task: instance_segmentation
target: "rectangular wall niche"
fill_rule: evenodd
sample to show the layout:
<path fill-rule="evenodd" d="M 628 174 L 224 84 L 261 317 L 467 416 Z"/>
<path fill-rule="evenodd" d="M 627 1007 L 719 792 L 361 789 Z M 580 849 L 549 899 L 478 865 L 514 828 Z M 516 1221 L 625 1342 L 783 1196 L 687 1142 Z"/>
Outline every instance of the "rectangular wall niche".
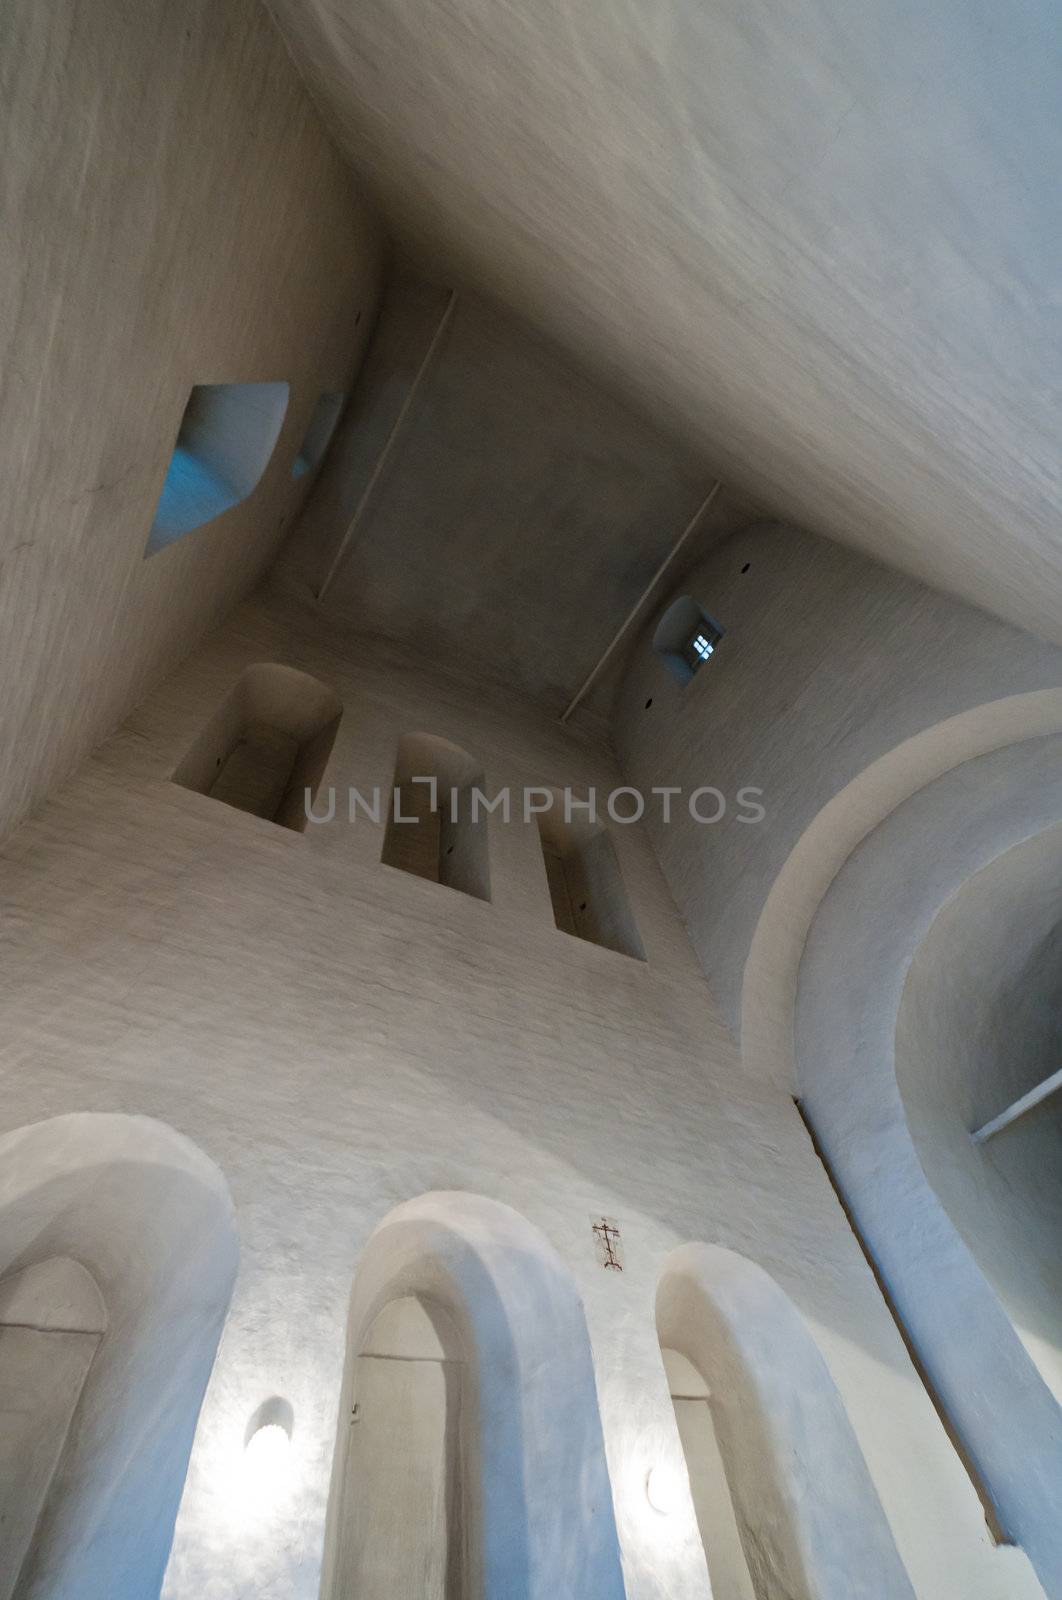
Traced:
<path fill-rule="evenodd" d="M 335 693 L 311 676 L 279 664 L 258 664 L 247 668 L 218 712 L 200 735 L 172 775 L 177 784 L 294 831 L 304 831 L 307 824 L 305 794 L 308 789 L 313 800 L 327 763 L 342 713 L 341 703 Z"/>
<path fill-rule="evenodd" d="M 317 401 L 301 446 L 292 467 L 292 477 L 298 478 L 317 467 L 323 458 L 338 424 L 346 396 L 340 392 L 325 392 L 320 395 Z"/>
<path fill-rule="evenodd" d="M 188 398 L 145 550 L 146 557 L 215 518 L 247 498 L 259 482 L 271 458 L 286 413 L 289 391 L 287 382 L 195 385 Z"/>
<path fill-rule="evenodd" d="M 472 789 L 484 787 L 484 773 L 464 750 L 442 739 L 424 734 L 405 735 L 399 743 L 394 776 L 400 814 L 411 821 L 399 821 L 392 802 L 381 857 L 382 863 L 483 900 L 491 900 L 486 813 L 481 810 L 474 820 L 472 812 Z"/>
<path fill-rule="evenodd" d="M 724 635 L 724 631 L 691 596 L 683 596 L 672 602 L 662 616 L 654 633 L 653 648 L 673 678 L 684 686 L 710 660 Z"/>
<path fill-rule="evenodd" d="M 569 823 L 564 820 L 563 793 L 555 790 L 552 810 L 537 814 L 537 822 L 555 921 L 560 930 L 633 958 L 645 961 L 645 951 L 628 902 L 613 841 L 604 825 L 573 817 Z"/>

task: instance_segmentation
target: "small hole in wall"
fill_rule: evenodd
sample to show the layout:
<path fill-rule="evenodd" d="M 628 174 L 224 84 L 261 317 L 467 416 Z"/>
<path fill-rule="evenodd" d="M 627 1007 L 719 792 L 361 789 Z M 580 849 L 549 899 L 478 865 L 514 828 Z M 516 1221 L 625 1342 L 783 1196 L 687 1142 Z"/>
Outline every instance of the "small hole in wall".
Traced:
<path fill-rule="evenodd" d="M 743 574 L 747 573 L 750 569 L 750 563 L 745 563 L 741 569 L 741 573 Z"/>
<path fill-rule="evenodd" d="M 585 912 L 587 908 L 587 902 L 582 902 L 579 907 L 580 912 Z"/>
<path fill-rule="evenodd" d="M 652 696 L 646 700 L 644 709 L 646 710 L 650 709 L 653 703 Z"/>
<path fill-rule="evenodd" d="M 362 316 L 362 312 L 360 309 L 355 313 L 354 323 L 355 329 L 359 324 Z"/>

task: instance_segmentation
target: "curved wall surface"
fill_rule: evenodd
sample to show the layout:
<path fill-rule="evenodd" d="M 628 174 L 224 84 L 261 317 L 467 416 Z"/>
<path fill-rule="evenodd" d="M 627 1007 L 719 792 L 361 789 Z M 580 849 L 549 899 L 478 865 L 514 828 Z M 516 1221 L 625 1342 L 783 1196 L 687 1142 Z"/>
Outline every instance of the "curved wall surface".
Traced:
<path fill-rule="evenodd" d="M 706 1382 L 713 1399 L 721 1453 L 755 1593 L 762 1600 L 778 1593 L 802 1600 L 912 1600 L 915 1598 L 840 1396 L 810 1331 L 784 1292 L 759 1265 L 728 1249 L 696 1242 L 671 1252 L 662 1270 L 656 1305 L 661 1346 L 683 1354 Z"/>
<path fill-rule="evenodd" d="M 653 617 L 634 649 L 617 700 L 616 736 L 629 780 L 642 786 L 715 784 L 730 803 L 725 821 L 705 827 L 674 801 L 670 826 L 650 809 L 652 839 L 711 985 L 742 1040 L 743 1067 L 797 1093 L 965 1456 L 1007 1535 L 1024 1549 L 1049 1594 L 1062 1590 L 1062 1548 L 1054 1509 L 1062 1473 L 1062 1417 L 1055 1396 L 1057 1354 L 1047 1239 L 1023 1252 L 1022 1236 L 1053 1227 L 1056 1123 L 1050 1109 L 995 1149 L 971 1154 L 968 1131 L 1046 1075 L 1056 1043 L 1051 831 L 1062 819 L 1062 654 L 1041 642 L 813 537 L 775 526 L 733 535 L 682 585 L 727 631 L 714 657 L 684 689 L 670 680 L 651 651 Z M 745 785 L 762 789 L 763 822 L 742 822 L 734 802 Z M 993 1170 L 967 1205 L 975 1161 Z"/>
<path fill-rule="evenodd" d="M 1057 1485 L 1062 1479 L 1062 1413 L 984 1267 L 993 1242 L 979 1233 L 973 1250 L 929 1183 L 920 1153 L 927 1149 L 934 1164 L 947 1158 L 924 1121 L 917 1150 L 895 1070 L 897 1023 L 911 962 L 946 901 L 963 898 L 962 886 L 1001 856 L 1062 819 L 1062 736 L 1032 740 L 964 764 L 907 800 L 859 846 L 836 877 L 815 919 L 802 962 L 796 1017 L 796 1052 L 800 1095 L 820 1143 L 950 1421 L 997 1511 L 1004 1533 L 1027 1551 L 1049 1594 L 1062 1590 L 1062 1547 L 1057 1518 Z"/>
<path fill-rule="evenodd" d="M 700 826 L 678 802 L 666 827 L 654 806 L 646 812 L 653 843 L 714 993 L 735 1029 L 740 1019 L 743 969 L 769 892 L 795 845 L 826 804 L 874 762 L 912 737 L 984 704 L 1062 686 L 1062 652 L 1019 630 L 816 536 L 775 524 L 758 524 L 724 541 L 681 586 L 715 617 L 726 634 L 710 660 L 685 687 L 674 681 L 651 645 L 663 606 L 653 613 L 633 648 L 616 701 L 613 733 L 629 781 L 647 789 L 653 785 L 716 786 L 727 796 L 728 814 L 717 824 Z M 737 792 L 745 785 L 762 789 L 763 822 L 738 822 Z M 1006 743 L 1008 718 L 991 736 Z"/>
<path fill-rule="evenodd" d="M 1058 1401 L 1062 1398 L 1062 1108 L 1056 1095 L 982 1143 L 970 1134 L 1058 1070 L 1062 1051 L 1062 826 L 1054 826 L 1007 850 L 968 880 L 942 908 L 910 960 L 895 1035 L 895 1071 L 912 1138 L 926 1177 L 1003 1304 L 1027 1350 Z"/>
<path fill-rule="evenodd" d="M 238 1248 L 231 1198 L 221 1173 L 196 1145 L 160 1121 L 140 1116 L 81 1113 L 56 1116 L 0 1137 L 0 1278 L 67 1258 L 88 1270 L 106 1309 L 106 1323 L 15 1590 L 20 1600 L 64 1600 L 108 1594 L 135 1600 L 156 1600 L 162 1582 L 202 1400 L 236 1276 Z"/>

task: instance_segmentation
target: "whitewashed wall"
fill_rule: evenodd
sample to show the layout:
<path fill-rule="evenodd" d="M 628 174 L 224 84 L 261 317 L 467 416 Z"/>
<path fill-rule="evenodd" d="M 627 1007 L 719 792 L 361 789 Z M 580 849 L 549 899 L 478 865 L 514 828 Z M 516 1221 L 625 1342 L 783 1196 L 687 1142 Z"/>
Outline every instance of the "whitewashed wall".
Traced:
<path fill-rule="evenodd" d="M 6 988 L 0 1008 L 4 1129 L 70 1110 L 128 1111 L 157 1116 L 194 1140 L 221 1168 L 234 1196 L 242 1255 L 234 1299 L 199 1428 L 165 1591 L 168 1600 L 313 1600 L 318 1585 L 352 1273 L 371 1231 L 395 1204 L 431 1189 L 464 1189 L 509 1203 L 540 1229 L 572 1271 L 586 1307 L 628 1596 L 635 1600 L 707 1600 L 707 1580 L 691 1506 L 663 1519 L 646 1502 L 646 1471 L 660 1461 L 678 1463 L 679 1442 L 653 1321 L 657 1280 L 669 1251 L 690 1239 L 722 1243 L 767 1268 L 808 1323 L 842 1397 L 916 1593 L 925 1600 L 998 1600 L 1018 1557 L 992 1549 L 976 1499 L 918 1381 L 786 1092 L 742 1078 L 734 1045 L 714 1006 L 641 829 L 626 829 L 616 843 L 648 959 L 644 964 L 571 938 L 554 927 L 535 825 L 491 826 L 491 904 L 380 865 L 381 831 L 362 821 L 291 833 L 168 783 L 168 774 L 247 663 L 277 659 L 321 677 L 346 707 L 325 783 L 389 784 L 399 735 L 422 730 L 450 739 L 483 761 L 489 783 L 616 781 L 612 760 L 472 685 L 423 676 L 400 655 L 328 644 L 317 619 L 262 600 L 245 604 L 12 839 L 2 860 Z M 269 1394 L 287 1396 L 295 1410 L 291 1487 L 268 1515 L 241 1496 L 245 1423 Z M 627 1263 L 622 1276 L 599 1266 L 589 1226 L 600 1212 L 620 1220 Z"/>
<path fill-rule="evenodd" d="M 381 242 L 271 22 L 257 0 L 144 0 L 118 8 L 109 0 L 10 0 L 0 30 L 0 145 L 4 152 L 4 221 L 0 239 L 0 620 L 4 667 L 0 711 L 0 835 L 56 784 L 262 575 L 313 480 L 292 480 L 291 468 L 320 391 L 348 389 L 373 320 Z M 272 463 L 248 501 L 145 561 L 144 549 L 185 402 L 193 383 L 287 380 L 292 391 Z"/>
<path fill-rule="evenodd" d="M 1058 1243 L 1051 1195 L 1062 1167 L 1058 1125 L 1045 1113 L 1036 1142 L 1010 1148 L 1026 1199 L 978 1178 L 990 1157 L 965 1163 L 980 1204 L 964 1211 L 943 1176 L 978 1120 L 956 1094 L 945 1117 L 924 1114 L 941 1072 L 932 1047 L 934 1029 L 949 1034 L 964 1092 L 1006 1104 L 1016 1078 L 1027 1087 L 1036 1070 L 1027 1016 L 1045 1001 L 1035 973 L 1024 972 L 990 1036 L 969 1004 L 960 1034 L 955 1003 L 972 945 L 1005 949 L 1008 916 L 1020 931 L 1008 946 L 1017 959 L 1030 917 L 1045 937 L 1060 924 L 1056 894 L 1039 910 L 1030 877 L 1004 892 L 1005 871 L 979 900 L 981 931 L 937 948 L 929 982 L 922 973 L 922 1030 L 901 1028 L 903 1096 L 897 1083 L 897 1028 L 905 979 L 934 918 L 974 875 L 1058 821 L 1057 736 L 1062 726 L 1062 653 L 1040 641 L 815 537 L 772 525 L 739 533 L 715 550 L 685 587 L 726 630 L 715 655 L 686 688 L 675 685 L 653 654 L 649 629 L 631 652 L 618 704 L 617 737 L 632 780 L 717 784 L 731 795 L 747 784 L 762 789 L 763 822 L 699 827 L 680 809 L 676 827 L 651 826 L 655 848 L 713 989 L 740 1034 L 744 1070 L 797 1092 L 904 1323 L 1007 1536 L 1024 1546 L 1050 1593 L 1062 1582 L 1057 1504 L 1062 1458 L 1062 1413 L 1047 1386 L 1058 1374 L 1044 1347 L 1051 1290 L 1033 1248 L 1007 1268 L 1022 1290 L 1004 1292 L 993 1276 L 1001 1229 L 1018 1251 L 1012 1213 L 1024 1209 L 1048 1256 Z M 991 994 L 987 969 L 1002 964 L 983 958 L 977 989 Z"/>
<path fill-rule="evenodd" d="M 686 688 L 674 681 L 650 646 L 656 614 L 633 647 L 616 703 L 616 746 L 632 783 L 718 784 L 731 797 L 742 784 L 761 787 L 767 816 L 762 825 L 699 826 L 678 808 L 676 825 L 652 831 L 654 846 L 714 992 L 735 1029 L 740 1018 L 743 970 L 764 904 L 791 850 L 827 803 L 880 757 L 927 729 L 983 704 L 1062 685 L 1062 650 L 835 544 L 784 525 L 759 523 L 724 540 L 682 585 L 727 630 L 713 660 Z"/>

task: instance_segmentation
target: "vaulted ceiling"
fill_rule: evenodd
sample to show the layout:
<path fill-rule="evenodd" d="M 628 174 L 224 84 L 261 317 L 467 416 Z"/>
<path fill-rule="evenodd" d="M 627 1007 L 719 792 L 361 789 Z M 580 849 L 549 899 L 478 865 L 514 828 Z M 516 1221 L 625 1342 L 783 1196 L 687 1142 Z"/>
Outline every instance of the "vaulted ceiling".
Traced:
<path fill-rule="evenodd" d="M 434 0 L 272 0 L 274 12 L 353 164 L 375 192 L 396 233 L 439 269 L 505 300 L 695 448 L 709 468 L 773 509 L 1062 641 L 1062 535 L 1059 433 L 1062 370 L 1062 11 L 1053 0 L 867 0 Z"/>

